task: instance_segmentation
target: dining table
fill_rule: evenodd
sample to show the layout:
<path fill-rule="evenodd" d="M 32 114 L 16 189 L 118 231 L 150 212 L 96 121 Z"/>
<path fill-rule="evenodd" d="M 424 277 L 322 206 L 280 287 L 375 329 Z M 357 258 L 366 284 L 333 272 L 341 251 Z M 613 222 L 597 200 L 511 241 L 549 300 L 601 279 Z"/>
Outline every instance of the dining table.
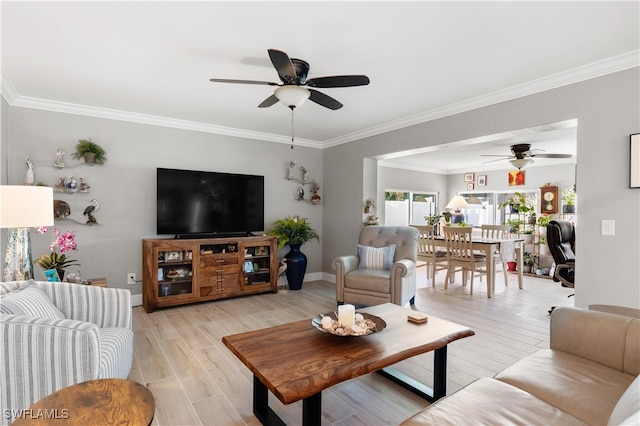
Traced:
<path fill-rule="evenodd" d="M 501 252 L 501 248 L 505 249 L 507 244 L 513 245 L 515 256 L 518 284 L 519 289 L 523 289 L 523 274 L 522 270 L 523 262 L 523 245 L 524 239 L 519 238 L 507 239 L 488 239 L 474 236 L 472 239 L 472 250 L 481 252 L 486 258 L 487 292 L 487 297 L 491 298 L 495 290 L 495 264 L 493 254 Z M 446 241 L 443 235 L 434 237 L 434 246 L 446 249 Z"/>

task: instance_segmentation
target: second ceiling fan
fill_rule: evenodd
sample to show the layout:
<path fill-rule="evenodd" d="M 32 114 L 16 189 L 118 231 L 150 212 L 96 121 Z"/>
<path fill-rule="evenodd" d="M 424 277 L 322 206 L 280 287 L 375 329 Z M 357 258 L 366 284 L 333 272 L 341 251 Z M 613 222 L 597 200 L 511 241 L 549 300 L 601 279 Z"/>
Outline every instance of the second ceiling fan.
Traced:
<path fill-rule="evenodd" d="M 366 75 L 344 75 L 320 77 L 307 79 L 310 66 L 306 61 L 289 57 L 285 52 L 274 49 L 268 49 L 269 56 L 274 67 L 278 73 L 281 83 L 262 81 L 230 79 L 211 78 L 210 82 L 233 83 L 277 86 L 274 93 L 257 106 L 261 108 L 269 107 L 280 101 L 292 110 L 302 104 L 307 98 L 316 103 L 332 110 L 340 109 L 344 104 L 331 97 L 313 88 L 326 88 L 349 87 L 368 85 L 370 81 Z"/>
<path fill-rule="evenodd" d="M 512 155 L 503 155 L 483 154 L 480 156 L 493 157 L 502 157 L 497 159 L 487 161 L 482 164 L 498 161 L 507 160 L 516 168 L 520 169 L 533 162 L 533 157 L 544 158 L 555 158 L 553 159 L 571 158 L 572 154 L 549 153 L 545 153 L 540 149 L 531 149 L 531 144 L 515 144 L 510 147 Z M 532 151 L 542 151 L 540 154 Z"/>

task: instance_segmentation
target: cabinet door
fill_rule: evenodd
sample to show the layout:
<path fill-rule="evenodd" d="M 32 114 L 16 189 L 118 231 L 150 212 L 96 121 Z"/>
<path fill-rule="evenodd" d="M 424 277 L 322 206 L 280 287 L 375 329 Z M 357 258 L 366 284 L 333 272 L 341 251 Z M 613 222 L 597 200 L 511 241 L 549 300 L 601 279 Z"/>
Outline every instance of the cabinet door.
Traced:
<path fill-rule="evenodd" d="M 183 248 L 162 246 L 154 250 L 157 261 L 157 283 L 156 294 L 159 299 L 177 296 L 193 295 L 193 267 L 192 263 L 193 255 L 193 250 L 184 250 Z"/>
<path fill-rule="evenodd" d="M 244 243 L 244 259 L 242 265 L 242 283 L 244 288 L 247 289 L 253 286 L 267 286 L 272 284 L 272 276 L 275 272 L 272 265 L 272 253 L 275 257 L 274 247 L 267 241 L 261 242 Z"/>

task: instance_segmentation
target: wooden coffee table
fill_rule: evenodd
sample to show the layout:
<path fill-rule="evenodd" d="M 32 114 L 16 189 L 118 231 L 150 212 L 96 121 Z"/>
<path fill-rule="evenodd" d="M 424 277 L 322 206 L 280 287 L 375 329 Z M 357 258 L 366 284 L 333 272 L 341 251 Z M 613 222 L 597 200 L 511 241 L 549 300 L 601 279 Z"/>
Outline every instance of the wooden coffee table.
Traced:
<path fill-rule="evenodd" d="M 150 424 L 153 418 L 155 410 L 155 400 L 150 391 L 144 386 L 134 381 L 123 379 L 98 379 L 77 384 L 64 388 L 38 401 L 22 412 L 22 416 L 18 418 L 11 424 L 15 426 L 37 424 L 58 424 L 66 426 L 107 425 L 108 424 L 145 426 Z"/>
<path fill-rule="evenodd" d="M 322 332 L 312 327 L 311 318 L 279 326 L 223 337 L 222 342 L 254 373 L 253 408 L 254 414 L 265 425 L 284 425 L 282 421 L 268 405 L 268 391 L 272 392 L 282 403 L 287 404 L 303 400 L 303 425 L 321 425 L 321 391 L 343 381 L 373 372 L 379 372 L 431 401 L 435 401 L 446 394 L 447 346 L 450 342 L 476 334 L 465 326 L 431 316 L 426 324 L 414 324 L 407 321 L 407 315 L 412 311 L 390 303 L 357 310 L 378 316 L 388 324 L 381 332 L 362 337 L 341 337 Z M 411 357 L 434 350 L 434 387 L 430 389 L 412 379 L 386 367 Z"/>

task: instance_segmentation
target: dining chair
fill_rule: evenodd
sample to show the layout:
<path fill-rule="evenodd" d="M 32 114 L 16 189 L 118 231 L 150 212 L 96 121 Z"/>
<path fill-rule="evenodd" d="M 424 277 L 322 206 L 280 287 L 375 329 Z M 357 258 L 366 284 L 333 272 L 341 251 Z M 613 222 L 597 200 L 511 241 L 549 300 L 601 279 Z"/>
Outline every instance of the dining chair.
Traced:
<path fill-rule="evenodd" d="M 434 241 L 435 233 L 435 225 L 413 225 L 419 231 L 418 241 L 418 246 L 417 259 L 426 262 L 426 275 L 431 278 L 432 287 L 435 287 L 435 280 L 436 272 L 442 270 L 447 270 L 447 251 L 438 250 Z"/>
<path fill-rule="evenodd" d="M 481 225 L 481 239 L 500 240 L 505 240 L 510 239 L 510 225 Z M 505 285 L 508 285 L 508 281 L 507 262 L 502 252 L 498 251 L 492 254 L 494 265 L 501 264 L 504 276 Z"/>
<path fill-rule="evenodd" d="M 470 294 L 473 295 L 473 284 L 475 273 L 487 273 L 486 266 L 486 258 L 481 255 L 475 254 L 472 247 L 472 227 L 446 226 L 444 229 L 445 242 L 447 249 L 448 264 L 447 273 L 445 280 L 445 289 L 447 289 L 452 273 L 454 277 L 457 270 L 462 270 L 462 283 L 466 286 L 468 272 L 471 272 L 470 285 Z M 490 298 L 491 290 L 491 285 L 487 279 L 487 294 Z"/>

